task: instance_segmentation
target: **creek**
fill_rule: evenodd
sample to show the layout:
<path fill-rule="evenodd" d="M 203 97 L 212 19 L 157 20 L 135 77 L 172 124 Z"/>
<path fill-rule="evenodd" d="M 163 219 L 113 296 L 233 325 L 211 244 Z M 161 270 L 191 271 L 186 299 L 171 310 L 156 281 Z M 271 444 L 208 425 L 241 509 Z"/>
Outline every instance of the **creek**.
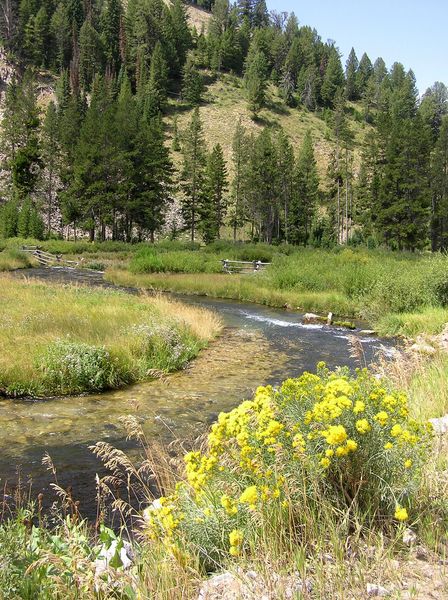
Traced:
<path fill-rule="evenodd" d="M 33 400 L 0 399 L 0 485 L 10 484 L 16 486 L 19 476 L 24 487 L 31 480 L 34 498 L 41 490 L 46 497 L 51 497 L 50 483 L 55 479 L 42 464 L 42 456 L 48 452 L 57 470 L 58 481 L 63 487 L 72 486 L 74 497 L 80 499 L 82 514 L 95 515 L 95 474 L 102 471 L 101 465 L 88 447 L 99 441 L 105 441 L 129 453 L 133 459 L 138 460 L 139 451 L 134 442 L 127 441 L 120 418 L 131 414 L 138 419 L 148 440 L 167 444 L 174 439 L 189 440 L 204 432 L 221 411 L 230 410 L 243 400 L 250 397 L 259 385 L 277 385 L 286 378 L 298 376 L 305 370 L 314 370 L 317 362 L 323 360 L 332 368 L 343 365 L 352 367 L 368 365 L 380 351 L 388 356 L 393 350 L 393 342 L 359 334 L 359 330 L 352 332 L 320 325 L 304 325 L 300 314 L 252 304 L 198 297 L 175 296 L 186 303 L 205 307 L 218 313 L 224 324 L 223 335 L 209 346 L 186 370 L 158 380 L 103 394 Z M 102 275 L 76 272 L 65 269 L 33 269 L 32 276 L 46 279 L 103 285 Z M 352 356 L 351 334 L 360 339 L 364 354 L 361 360 Z"/>

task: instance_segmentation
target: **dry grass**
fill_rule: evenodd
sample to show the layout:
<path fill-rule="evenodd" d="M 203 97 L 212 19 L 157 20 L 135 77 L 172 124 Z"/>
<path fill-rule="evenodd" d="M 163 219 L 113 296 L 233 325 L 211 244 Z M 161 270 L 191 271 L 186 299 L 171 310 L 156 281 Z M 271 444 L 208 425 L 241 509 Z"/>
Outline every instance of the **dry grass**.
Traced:
<path fill-rule="evenodd" d="M 142 296 L 137 297 L 117 292 L 73 286 L 61 286 L 31 281 L 19 281 L 3 274 L 0 278 L 0 302 L 2 309 L 0 316 L 0 390 L 19 395 L 33 391 L 47 393 L 52 390 L 41 389 L 45 372 L 43 366 L 47 349 L 60 342 L 85 344 L 93 348 L 105 348 L 110 354 L 115 369 L 122 373 L 121 382 L 130 382 L 144 378 L 143 372 L 151 369 L 150 361 L 157 363 L 157 355 L 164 360 L 159 364 L 152 367 L 162 370 L 173 370 L 177 361 L 180 368 L 188 355 L 193 356 L 220 331 L 220 320 L 212 313 L 205 310 L 182 306 L 165 298 Z M 145 344 L 153 344 L 144 351 L 140 328 L 152 337 Z M 142 370 L 138 376 L 136 369 L 139 363 Z M 150 352 L 151 360 L 145 365 Z"/>
<path fill-rule="evenodd" d="M 286 107 L 275 85 L 269 85 L 267 107 L 261 111 L 257 122 L 253 121 L 247 103 L 241 78 L 222 73 L 218 80 L 208 86 L 204 103 L 200 108 L 200 114 L 204 129 L 205 138 L 210 148 L 217 143 L 221 143 L 230 173 L 232 175 L 232 141 L 236 125 L 240 119 L 248 132 L 260 132 L 265 126 L 282 127 L 288 135 L 297 154 L 307 131 L 311 130 L 313 136 L 314 148 L 320 177 L 322 181 L 326 180 L 328 166 L 334 146 L 334 140 L 330 128 L 317 114 L 302 109 Z M 361 147 L 369 126 L 350 119 L 349 123 L 355 139 L 354 167 L 358 167 L 360 163 Z M 170 113 L 167 120 L 171 126 L 174 115 L 178 116 L 178 124 L 180 132 L 186 129 L 193 110 L 187 110 L 172 101 Z M 179 163 L 181 159 L 180 153 L 174 153 L 175 161 Z"/>

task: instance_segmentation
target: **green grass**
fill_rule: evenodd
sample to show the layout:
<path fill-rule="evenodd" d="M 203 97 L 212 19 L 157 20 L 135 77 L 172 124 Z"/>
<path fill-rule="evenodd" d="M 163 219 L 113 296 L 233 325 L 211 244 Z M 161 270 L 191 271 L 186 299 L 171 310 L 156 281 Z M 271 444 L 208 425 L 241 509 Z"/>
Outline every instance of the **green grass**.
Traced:
<path fill-rule="evenodd" d="M 218 318 L 206 311 L 186 306 L 158 297 L 130 296 L 125 293 L 79 287 L 62 286 L 16 280 L 4 275 L 0 281 L 0 393 L 11 396 L 79 393 L 113 388 L 149 378 L 156 372 L 169 372 L 182 368 L 220 329 Z"/>
<path fill-rule="evenodd" d="M 31 263 L 29 258 L 26 254 L 15 248 L 6 248 L 0 252 L 0 272 L 10 271 L 18 269 L 22 269 L 30 267 Z"/>
<path fill-rule="evenodd" d="M 251 244 L 231 244 L 227 242 L 218 242 L 209 247 L 193 250 L 171 250 L 169 246 L 142 247 L 130 257 L 129 269 L 110 269 L 106 274 L 106 279 L 120 284 L 181 293 L 205 295 L 258 303 L 278 307 L 287 306 L 301 311 L 332 312 L 337 315 L 368 320 L 383 335 L 401 335 L 411 337 L 420 333 L 439 334 L 448 318 L 448 257 L 441 255 L 396 253 L 379 250 L 353 249 L 347 248 L 330 250 L 297 248 L 290 246 L 277 247 Z M 272 262 L 272 266 L 260 273 L 246 276 L 220 274 L 220 262 L 224 257 L 233 260 L 254 260 L 258 258 L 265 262 Z"/>

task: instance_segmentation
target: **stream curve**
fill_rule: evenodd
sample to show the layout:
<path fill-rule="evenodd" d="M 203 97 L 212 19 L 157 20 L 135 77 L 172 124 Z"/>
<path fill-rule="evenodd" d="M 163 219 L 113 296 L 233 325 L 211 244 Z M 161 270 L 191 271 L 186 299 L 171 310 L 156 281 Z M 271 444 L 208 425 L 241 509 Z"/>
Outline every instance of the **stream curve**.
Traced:
<path fill-rule="evenodd" d="M 0 399 L 0 485 L 5 487 L 5 481 L 15 486 L 19 475 L 23 483 L 32 480 L 34 498 L 41 491 L 47 497 L 51 496 L 49 485 L 53 479 L 41 462 L 45 452 L 49 453 L 58 471 L 58 481 L 63 487 L 72 486 L 75 497 L 81 500 L 81 511 L 86 517 L 95 515 L 95 473 L 102 471 L 101 465 L 88 448 L 98 441 L 106 441 L 130 454 L 132 458 L 138 460 L 138 450 L 133 442 L 128 442 L 119 418 L 131 414 L 138 419 L 148 440 L 168 443 L 174 439 L 191 440 L 206 429 L 221 411 L 229 410 L 251 395 L 260 384 L 278 385 L 285 378 L 299 376 L 304 370 L 314 370 L 317 362 L 323 360 L 332 368 L 343 365 L 360 366 L 371 363 L 379 352 L 387 354 L 393 352 L 393 342 L 360 335 L 359 331 L 349 332 L 320 325 L 304 325 L 298 313 L 251 304 L 192 296 L 175 296 L 184 302 L 215 310 L 221 317 L 225 327 L 223 335 L 209 346 L 186 370 L 159 380 L 97 395 L 31 400 Z M 52 281 L 112 286 L 104 281 L 101 273 L 63 269 L 34 269 L 25 273 L 16 273 L 17 277 L 30 276 Z M 352 334 L 360 339 L 364 353 L 361 363 L 353 358 L 349 338 Z"/>

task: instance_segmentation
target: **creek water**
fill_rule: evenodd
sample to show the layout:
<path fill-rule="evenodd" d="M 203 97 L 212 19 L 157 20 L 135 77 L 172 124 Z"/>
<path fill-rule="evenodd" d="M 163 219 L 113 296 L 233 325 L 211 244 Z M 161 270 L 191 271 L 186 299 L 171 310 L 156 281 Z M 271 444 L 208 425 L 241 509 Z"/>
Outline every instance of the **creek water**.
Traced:
<path fill-rule="evenodd" d="M 63 487 L 72 486 L 74 496 L 80 500 L 83 514 L 95 514 L 95 474 L 102 471 L 101 465 L 88 447 L 99 441 L 105 441 L 129 453 L 133 459 L 138 460 L 138 450 L 133 442 L 128 442 L 119 418 L 131 414 L 138 419 L 148 440 L 167 443 L 175 438 L 189 440 L 204 432 L 220 412 L 232 409 L 242 400 L 251 397 L 257 386 L 267 384 L 277 385 L 284 379 L 300 375 L 304 370 L 314 370 L 317 362 L 323 359 L 331 368 L 342 365 L 363 366 L 372 362 L 378 352 L 390 353 L 393 343 L 361 335 L 359 331 L 351 332 L 319 325 L 305 325 L 297 313 L 255 305 L 206 298 L 175 296 L 184 302 L 205 307 L 218 313 L 225 327 L 223 335 L 209 346 L 186 370 L 158 380 L 99 395 L 53 398 L 41 400 L 20 400 L 0 399 L 0 485 L 15 484 L 20 476 L 23 482 L 32 480 L 33 497 L 41 492 L 50 497 L 49 485 L 53 477 L 42 464 L 43 454 L 49 453 L 58 472 L 58 481 Z M 103 285 L 102 276 L 64 270 L 36 269 L 26 274 L 47 279 Z M 358 336 L 365 354 L 361 364 L 351 356 L 350 335 Z"/>

